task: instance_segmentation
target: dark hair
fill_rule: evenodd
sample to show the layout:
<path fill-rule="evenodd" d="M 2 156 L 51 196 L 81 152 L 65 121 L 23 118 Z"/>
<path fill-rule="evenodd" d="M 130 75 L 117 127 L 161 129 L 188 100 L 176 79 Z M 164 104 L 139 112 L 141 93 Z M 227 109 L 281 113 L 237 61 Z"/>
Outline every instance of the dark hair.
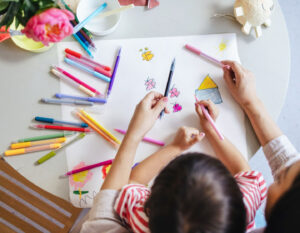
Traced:
<path fill-rule="evenodd" d="M 265 232 L 268 233 L 300 233 L 300 172 L 296 177 L 292 184 L 290 188 L 277 202 L 271 210 L 269 218 L 267 222 L 267 226 Z"/>
<path fill-rule="evenodd" d="M 212 157 L 198 153 L 188 153 L 177 158 L 168 164 L 160 173 L 155 180 L 151 190 L 151 194 L 145 205 L 145 209 L 149 219 L 149 228 L 152 233 L 243 233 L 246 229 L 246 211 L 243 202 L 242 195 L 234 178 L 220 161 Z"/>

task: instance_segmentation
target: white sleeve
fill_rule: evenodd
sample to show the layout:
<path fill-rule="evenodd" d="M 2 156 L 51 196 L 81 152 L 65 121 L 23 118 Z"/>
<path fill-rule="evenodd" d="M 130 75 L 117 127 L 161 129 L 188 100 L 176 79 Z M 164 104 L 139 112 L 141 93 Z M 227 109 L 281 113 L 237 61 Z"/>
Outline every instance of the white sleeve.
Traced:
<path fill-rule="evenodd" d="M 270 168 L 271 168 L 274 179 L 278 179 L 277 178 L 279 174 L 282 169 L 287 167 L 300 160 L 300 156 L 296 149 L 285 135 L 282 135 L 277 138 L 274 139 L 266 144 L 263 148 L 266 158 L 268 161 Z"/>
<path fill-rule="evenodd" d="M 104 233 L 102 232 L 109 233 L 126 233 L 130 232 L 126 228 L 120 218 L 116 213 L 113 208 L 115 200 L 119 192 L 115 190 L 103 190 L 98 193 L 94 200 L 93 206 L 89 213 L 89 216 L 86 222 L 83 223 L 80 233 Z"/>

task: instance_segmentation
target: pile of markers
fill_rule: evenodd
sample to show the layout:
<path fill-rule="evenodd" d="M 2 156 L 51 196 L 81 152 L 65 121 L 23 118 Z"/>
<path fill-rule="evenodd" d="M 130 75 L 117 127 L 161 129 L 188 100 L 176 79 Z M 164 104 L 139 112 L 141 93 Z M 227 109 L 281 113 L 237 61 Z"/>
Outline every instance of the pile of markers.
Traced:
<path fill-rule="evenodd" d="M 76 96 L 60 93 L 56 93 L 55 96 L 56 98 L 51 99 L 47 98 L 42 98 L 41 101 L 45 103 L 52 104 L 71 104 L 87 106 L 91 106 L 95 104 L 104 104 L 107 102 L 107 98 L 111 91 L 114 81 L 118 67 L 120 57 L 121 49 L 119 51 L 115 64 L 113 72 L 111 72 L 111 68 L 105 65 L 99 63 L 93 60 L 88 58 L 77 52 L 67 48 L 65 51 L 65 56 L 64 61 L 69 65 L 76 68 L 81 70 L 102 81 L 108 83 L 107 93 L 102 93 L 94 87 L 67 71 L 58 66 L 51 66 L 50 69 L 51 73 L 68 84 L 80 91 L 87 96 L 85 97 L 80 96 Z"/>

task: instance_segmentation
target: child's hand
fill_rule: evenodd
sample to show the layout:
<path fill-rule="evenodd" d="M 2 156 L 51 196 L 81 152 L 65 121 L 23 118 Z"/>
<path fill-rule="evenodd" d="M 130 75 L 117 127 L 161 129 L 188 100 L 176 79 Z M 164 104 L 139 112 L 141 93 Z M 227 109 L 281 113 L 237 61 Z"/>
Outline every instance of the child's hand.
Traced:
<path fill-rule="evenodd" d="M 185 151 L 197 142 L 201 141 L 204 137 L 206 135 L 202 132 L 200 133 L 198 129 L 193 128 L 189 127 L 182 127 L 180 128 L 179 128 L 173 141 L 170 145 L 175 147 L 179 149 L 181 151 Z"/>
<path fill-rule="evenodd" d="M 150 92 L 144 97 L 136 107 L 134 114 L 132 118 L 128 129 L 128 133 L 129 133 L 135 137 L 136 139 L 141 140 L 144 136 L 153 126 L 159 115 L 161 111 L 165 109 L 165 113 L 169 113 L 169 112 L 166 108 L 168 100 L 168 98 L 157 92 Z"/>
<path fill-rule="evenodd" d="M 202 100 L 195 103 L 195 109 L 200 119 L 200 123 L 202 128 L 205 132 L 207 132 L 211 130 L 214 130 L 209 121 L 208 121 L 201 108 L 200 105 L 203 105 L 207 110 L 209 114 L 214 121 L 216 120 L 219 114 L 218 108 L 216 106 L 211 100 L 207 100 L 207 101 Z"/>
<path fill-rule="evenodd" d="M 252 104 L 257 100 L 255 84 L 255 78 L 253 74 L 238 63 L 233 61 L 223 61 L 222 63 L 231 67 L 230 71 L 229 69 L 223 68 L 225 81 L 230 92 L 234 98 L 241 106 L 243 108 L 249 104 Z"/>

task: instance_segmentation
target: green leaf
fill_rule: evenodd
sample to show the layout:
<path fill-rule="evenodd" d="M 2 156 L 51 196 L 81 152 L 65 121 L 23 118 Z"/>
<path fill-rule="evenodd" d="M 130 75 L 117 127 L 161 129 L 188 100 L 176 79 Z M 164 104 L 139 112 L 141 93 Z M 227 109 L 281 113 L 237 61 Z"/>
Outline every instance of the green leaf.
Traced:
<path fill-rule="evenodd" d="M 0 0 L 0 3 L 9 2 L 7 3 L 12 2 L 20 2 L 20 0 Z"/>
<path fill-rule="evenodd" d="M 4 25 L 5 25 L 7 29 L 11 24 L 20 7 L 20 4 L 16 2 L 10 2 L 8 8 L 8 9 L 5 15 L 1 21 L 0 23 L 0 27 Z"/>
<path fill-rule="evenodd" d="M 0 15 L 4 14 L 7 10 L 8 8 L 9 2 L 0 2 Z"/>

